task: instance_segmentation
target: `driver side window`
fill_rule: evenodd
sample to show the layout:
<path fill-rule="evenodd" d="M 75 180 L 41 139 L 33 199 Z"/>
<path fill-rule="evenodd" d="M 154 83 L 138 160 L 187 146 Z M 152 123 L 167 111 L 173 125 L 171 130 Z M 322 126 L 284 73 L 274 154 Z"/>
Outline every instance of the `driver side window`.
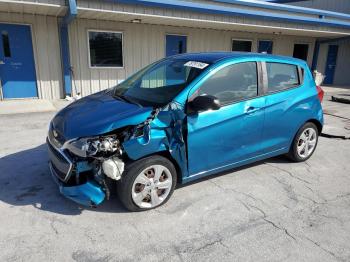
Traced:
<path fill-rule="evenodd" d="M 205 81 L 201 86 L 199 90 L 198 95 L 205 95 L 203 94 L 211 95 L 217 97 L 220 101 L 221 105 L 231 104 L 232 103 L 241 100 L 256 97 L 258 93 L 257 66 L 255 62 L 242 62 L 244 63 L 233 64 L 225 67 L 221 69 Z"/>

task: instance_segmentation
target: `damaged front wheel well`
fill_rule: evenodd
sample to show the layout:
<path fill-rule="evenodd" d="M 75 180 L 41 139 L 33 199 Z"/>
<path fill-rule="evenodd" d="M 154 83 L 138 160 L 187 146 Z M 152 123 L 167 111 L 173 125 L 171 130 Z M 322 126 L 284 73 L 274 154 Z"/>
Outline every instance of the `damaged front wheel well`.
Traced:
<path fill-rule="evenodd" d="M 168 151 L 158 151 L 160 152 L 156 152 L 156 153 L 144 156 L 141 158 L 144 158 L 156 155 L 162 156 L 166 158 L 170 161 L 171 161 L 174 166 L 176 170 L 177 177 L 177 181 L 178 183 L 182 183 L 182 172 L 180 167 L 176 161 L 171 155 Z M 134 161 L 130 159 L 129 159 L 129 161 Z"/>

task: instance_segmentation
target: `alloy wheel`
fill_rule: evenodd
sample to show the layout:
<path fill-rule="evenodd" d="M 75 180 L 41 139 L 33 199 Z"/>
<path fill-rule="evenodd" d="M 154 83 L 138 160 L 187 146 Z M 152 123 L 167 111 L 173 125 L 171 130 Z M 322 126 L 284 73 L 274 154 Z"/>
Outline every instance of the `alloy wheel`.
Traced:
<path fill-rule="evenodd" d="M 133 184 L 132 189 L 132 199 L 135 204 L 139 207 L 144 208 L 151 208 L 155 207 L 159 205 L 166 199 L 169 194 L 171 190 L 173 181 L 171 173 L 168 168 L 162 165 L 152 165 L 141 172 L 136 178 Z"/>
<path fill-rule="evenodd" d="M 297 145 L 297 152 L 300 157 L 304 159 L 305 158 L 306 158 L 312 154 L 316 146 L 317 140 L 317 133 L 315 129 L 311 128 L 308 128 L 304 130 L 300 136 Z"/>

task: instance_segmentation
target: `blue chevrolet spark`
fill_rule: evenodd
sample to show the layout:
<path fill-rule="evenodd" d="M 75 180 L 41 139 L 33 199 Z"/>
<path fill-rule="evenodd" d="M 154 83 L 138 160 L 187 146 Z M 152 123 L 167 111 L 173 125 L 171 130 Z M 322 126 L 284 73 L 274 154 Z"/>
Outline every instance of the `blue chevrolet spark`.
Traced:
<path fill-rule="evenodd" d="M 303 61 L 287 57 L 248 53 L 215 52 L 207 53 L 182 54 L 163 59 L 148 66 L 136 73 L 116 87 L 90 95 L 75 102 L 58 112 L 51 122 L 47 140 L 51 173 L 63 195 L 83 205 L 97 206 L 110 196 L 111 187 L 116 186 L 119 197 L 124 206 L 131 211 L 148 210 L 164 204 L 171 196 L 177 183 L 184 183 L 260 160 L 284 154 L 294 161 L 299 162 L 307 160 L 314 153 L 323 124 L 323 114 L 321 103 L 323 96 L 323 90 L 316 86 L 307 64 Z"/>

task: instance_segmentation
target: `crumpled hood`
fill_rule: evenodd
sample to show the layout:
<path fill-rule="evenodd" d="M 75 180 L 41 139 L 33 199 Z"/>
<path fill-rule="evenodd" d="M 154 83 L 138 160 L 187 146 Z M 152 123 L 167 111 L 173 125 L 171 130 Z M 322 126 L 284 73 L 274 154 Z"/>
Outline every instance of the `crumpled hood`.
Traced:
<path fill-rule="evenodd" d="M 83 98 L 69 105 L 58 113 L 52 120 L 52 125 L 55 130 L 67 140 L 75 138 L 99 135 L 112 131 L 115 129 L 130 125 L 136 125 L 145 121 L 152 111 L 152 107 L 142 107 L 113 98 L 111 94 L 104 91 L 102 91 Z"/>

